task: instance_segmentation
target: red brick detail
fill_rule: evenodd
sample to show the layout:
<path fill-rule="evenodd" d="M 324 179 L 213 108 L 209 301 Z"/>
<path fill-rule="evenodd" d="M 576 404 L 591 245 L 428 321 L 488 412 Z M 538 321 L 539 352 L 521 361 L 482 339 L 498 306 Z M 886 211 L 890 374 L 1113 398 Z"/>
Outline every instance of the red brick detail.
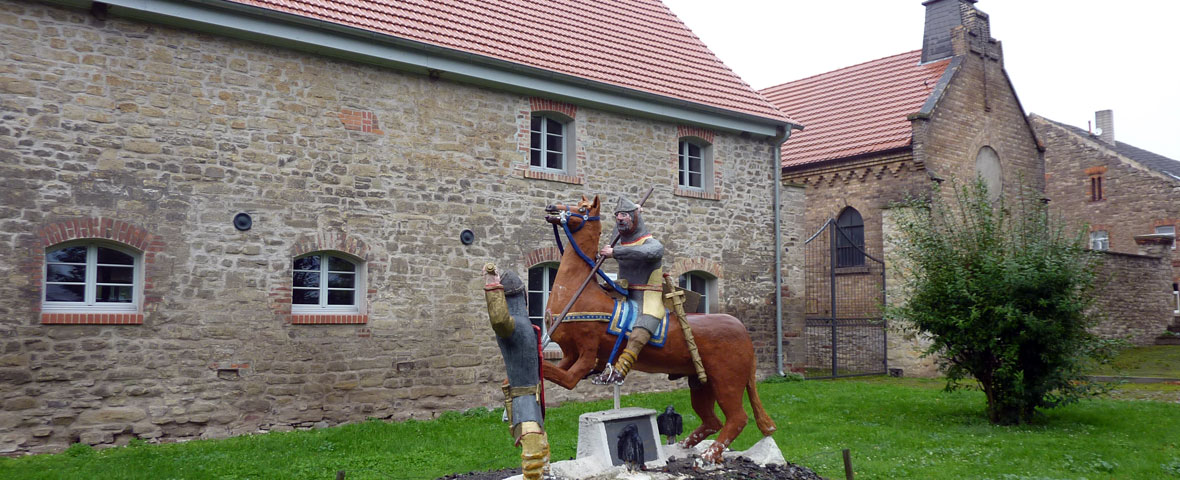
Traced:
<path fill-rule="evenodd" d="M 567 116 L 572 119 L 576 118 L 577 108 L 575 105 L 537 97 L 533 97 L 529 99 L 532 112 L 549 111 L 560 113 Z"/>
<path fill-rule="evenodd" d="M 1110 225 L 1104 224 L 1091 224 L 1089 227 L 1089 231 L 1092 232 L 1101 231 L 1105 231 L 1109 232 L 1113 229 Z"/>
<path fill-rule="evenodd" d="M 559 263 L 561 260 L 561 254 L 557 247 L 549 247 L 536 249 L 524 256 L 522 263 L 529 269 L 537 265 L 545 263 Z"/>
<path fill-rule="evenodd" d="M 528 168 L 524 168 L 522 174 L 524 178 L 544 180 L 580 185 L 584 183 L 584 177 L 581 175 L 570 175 L 539 171 Z"/>
<path fill-rule="evenodd" d="M 714 143 L 714 137 L 715 135 L 714 131 L 693 126 L 677 125 L 677 134 L 678 138 L 689 137 L 694 137 L 702 139 L 710 144 Z"/>
<path fill-rule="evenodd" d="M 73 240 L 84 239 L 106 239 L 124 244 L 142 252 L 149 252 L 156 238 L 143 229 L 125 222 L 107 218 L 82 218 L 63 221 L 47 225 L 36 232 L 43 248 Z"/>
<path fill-rule="evenodd" d="M 722 197 L 717 188 L 712 192 L 699 190 L 687 189 L 679 186 L 679 182 L 677 181 L 677 185 L 675 186 L 674 195 L 695 198 L 713 200 L 721 200 Z"/>
<path fill-rule="evenodd" d="M 1166 226 L 1174 226 L 1180 223 L 1180 219 L 1157 219 L 1153 221 L 1153 227 Z"/>
<path fill-rule="evenodd" d="M 325 325 L 348 324 L 368 324 L 368 314 L 313 314 L 307 315 L 297 314 L 290 316 L 291 320 L 290 323 L 300 325 Z"/>
<path fill-rule="evenodd" d="M 361 240 L 343 233 L 330 232 L 302 238 L 292 247 L 292 258 L 309 253 L 319 251 L 337 251 L 346 253 L 365 261 L 370 261 L 370 248 Z"/>
<path fill-rule="evenodd" d="M 346 108 L 342 108 L 339 114 L 337 115 L 346 130 L 351 130 L 360 131 L 368 133 L 383 134 L 379 127 L 377 116 L 373 112 L 369 111 L 354 110 Z"/>
<path fill-rule="evenodd" d="M 30 252 L 20 264 L 23 271 L 29 272 L 33 293 L 37 299 L 43 298 L 42 284 L 45 267 L 45 253 L 48 248 L 63 243 L 78 240 L 98 239 L 114 242 L 138 251 L 142 254 L 142 266 L 144 273 L 143 297 L 138 312 L 132 313 L 50 313 L 40 314 L 41 300 L 36 302 L 41 324 L 78 324 L 131 325 L 142 324 L 144 313 L 154 311 L 163 297 L 155 289 L 155 275 L 153 270 L 157 257 L 166 247 L 163 239 L 151 234 L 147 230 L 127 222 L 104 217 L 67 219 L 44 225 L 36 232 L 37 240 L 31 244 Z"/>
<path fill-rule="evenodd" d="M 1084 173 L 1089 176 L 1100 175 L 1105 174 L 1107 170 L 1107 166 L 1094 166 L 1096 167 L 1091 167 L 1084 170 Z"/>
<path fill-rule="evenodd" d="M 723 270 L 720 264 L 712 260 L 701 258 L 689 258 L 685 259 L 677 260 L 667 272 L 670 276 L 677 277 L 685 273 L 695 271 L 705 272 L 717 278 L 722 278 Z"/>
<path fill-rule="evenodd" d="M 143 325 L 144 315 L 140 313 L 41 313 L 41 325 Z"/>

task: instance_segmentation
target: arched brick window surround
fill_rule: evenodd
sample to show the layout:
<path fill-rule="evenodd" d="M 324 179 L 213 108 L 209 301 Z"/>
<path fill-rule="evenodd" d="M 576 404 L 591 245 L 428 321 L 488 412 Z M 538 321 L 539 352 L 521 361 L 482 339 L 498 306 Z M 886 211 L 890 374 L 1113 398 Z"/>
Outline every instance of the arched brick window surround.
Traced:
<path fill-rule="evenodd" d="M 517 173 L 525 178 L 545 180 L 579 185 L 584 183 L 584 175 L 579 173 L 586 163 L 586 153 L 579 138 L 584 138 L 584 129 L 581 122 L 577 122 L 577 106 L 559 101 L 536 97 L 528 98 L 528 106 L 522 106 L 517 116 L 518 126 L 517 141 L 518 151 L 522 152 L 522 161 L 517 167 Z M 530 125 L 533 113 L 554 112 L 570 120 L 568 134 L 573 135 L 573 148 L 566 153 L 568 161 L 572 162 L 575 175 L 566 175 L 550 172 L 538 171 L 531 168 L 529 159 L 530 147 Z"/>
<path fill-rule="evenodd" d="M 273 311 L 291 324 L 300 325 L 318 325 L 367 324 L 369 319 L 368 310 L 368 298 L 377 292 L 370 281 L 364 281 L 364 294 L 357 300 L 359 313 L 339 314 L 292 314 L 292 260 L 308 253 L 325 251 L 342 254 L 349 257 L 364 269 L 366 278 L 372 278 L 376 267 L 369 247 L 360 239 L 341 232 L 326 232 L 315 235 L 309 235 L 302 238 L 293 245 L 288 258 L 283 280 L 269 295 Z"/>
<path fill-rule="evenodd" d="M 680 140 L 692 140 L 703 146 L 707 145 L 711 152 L 705 160 L 712 163 L 706 170 L 712 177 L 707 183 L 710 187 L 705 191 L 680 187 L 678 175 L 674 174 L 671 180 L 675 195 L 680 196 L 713 200 L 720 200 L 722 189 L 721 160 L 714 147 L 715 133 L 711 130 L 691 126 L 679 125 L 677 129 L 677 138 L 673 145 L 671 156 L 671 162 L 672 172 L 678 172 L 680 167 L 680 153 L 679 148 Z"/>
<path fill-rule="evenodd" d="M 704 272 L 713 277 L 712 281 L 714 289 L 712 302 L 719 306 L 722 295 L 722 290 L 720 280 L 723 276 L 723 270 L 720 264 L 714 261 L 707 259 L 706 258 L 688 258 L 676 260 L 666 271 L 673 281 L 678 281 L 681 275 L 691 272 Z"/>
<path fill-rule="evenodd" d="M 143 325 L 145 313 L 154 311 L 161 299 L 154 285 L 153 265 L 165 245 L 162 239 L 131 223 L 104 217 L 70 219 L 48 224 L 38 230 L 35 245 L 27 259 L 27 269 L 32 275 L 32 283 L 37 299 L 35 304 L 42 325 Z M 137 313 L 46 313 L 40 311 L 43 295 L 43 283 L 45 271 L 45 252 L 49 247 L 76 240 L 102 240 L 116 243 L 135 250 L 142 255 L 143 281 L 143 297 Z"/>
<path fill-rule="evenodd" d="M 528 253 L 521 259 L 521 263 L 526 269 L 544 263 L 559 263 L 561 260 L 561 254 L 557 247 L 555 246 L 536 249 Z"/>

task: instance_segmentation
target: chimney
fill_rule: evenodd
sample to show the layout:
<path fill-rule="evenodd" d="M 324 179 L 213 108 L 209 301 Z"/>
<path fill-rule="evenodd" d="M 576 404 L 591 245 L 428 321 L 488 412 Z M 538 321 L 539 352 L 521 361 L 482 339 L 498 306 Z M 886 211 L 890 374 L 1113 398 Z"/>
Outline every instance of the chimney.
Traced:
<path fill-rule="evenodd" d="M 975 0 L 928 0 L 923 2 L 926 12 L 921 62 L 926 63 L 950 57 L 954 55 L 952 47 L 952 29 L 958 26 L 964 25 L 964 18 L 973 19 L 975 11 L 974 6 Z"/>
<path fill-rule="evenodd" d="M 1097 136 L 1101 141 L 1110 145 L 1115 145 L 1115 141 L 1113 121 L 1113 111 L 1108 109 L 1095 112 L 1096 120 L 1096 126 L 1099 132 Z"/>

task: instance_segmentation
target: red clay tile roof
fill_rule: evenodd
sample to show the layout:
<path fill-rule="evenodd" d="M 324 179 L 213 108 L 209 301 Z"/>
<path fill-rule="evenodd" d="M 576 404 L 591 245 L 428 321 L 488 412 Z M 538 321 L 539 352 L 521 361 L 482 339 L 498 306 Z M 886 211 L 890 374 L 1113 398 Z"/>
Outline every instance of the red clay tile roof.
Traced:
<path fill-rule="evenodd" d="M 768 88 L 760 91 L 766 98 L 806 126 L 804 130 L 794 132 L 783 146 L 782 159 L 784 168 L 909 146 L 912 140 L 911 124 L 906 115 L 918 112 L 933 90 L 951 59 L 920 65 L 921 49 L 880 59 Z"/>
<path fill-rule="evenodd" d="M 779 121 L 794 123 L 728 68 L 659 0 L 548 0 L 542 3 L 528 0 L 228 0 L 234 2 L 338 24 L 520 64 L 600 82 Z"/>

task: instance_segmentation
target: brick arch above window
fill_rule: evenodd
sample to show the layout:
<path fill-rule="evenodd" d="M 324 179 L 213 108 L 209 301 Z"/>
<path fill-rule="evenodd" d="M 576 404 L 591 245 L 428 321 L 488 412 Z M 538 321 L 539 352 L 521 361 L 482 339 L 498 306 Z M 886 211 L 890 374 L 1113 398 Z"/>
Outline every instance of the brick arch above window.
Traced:
<path fill-rule="evenodd" d="M 105 217 L 66 219 L 47 224 L 36 231 L 37 239 L 25 261 L 24 270 L 32 273 L 31 283 L 37 299 L 35 303 L 42 325 L 137 325 L 143 323 L 145 312 L 153 312 L 162 298 L 154 287 L 155 276 L 153 272 L 158 255 L 166 247 L 163 239 L 132 223 Z M 88 240 L 113 244 L 136 252 L 140 255 L 141 283 L 138 290 L 142 296 L 135 312 L 42 312 L 41 308 L 44 292 L 47 250 L 58 245 L 79 242 Z"/>
<path fill-rule="evenodd" d="M 341 232 L 321 232 L 314 235 L 306 235 L 302 237 L 291 246 L 288 259 L 288 268 L 283 271 L 284 277 L 269 294 L 272 311 L 290 324 L 301 325 L 361 325 L 369 323 L 368 300 L 376 291 L 371 280 L 377 272 L 379 265 L 373 261 L 373 255 L 369 246 L 360 238 Z M 348 313 L 292 314 L 294 259 L 319 252 L 343 257 L 355 263 L 360 270 L 361 291 L 357 293 L 357 311 Z"/>
<path fill-rule="evenodd" d="M 723 277 L 723 269 L 721 265 L 715 261 L 704 258 L 697 257 L 691 258 L 677 259 L 667 271 L 668 274 L 674 277 L 678 277 L 688 272 L 697 271 L 708 273 L 714 277 L 719 279 Z"/>
<path fill-rule="evenodd" d="M 521 264 L 526 268 L 531 268 L 537 265 L 545 263 L 560 263 L 561 259 L 561 254 L 557 247 L 546 247 L 536 249 L 526 254 L 521 260 Z"/>

